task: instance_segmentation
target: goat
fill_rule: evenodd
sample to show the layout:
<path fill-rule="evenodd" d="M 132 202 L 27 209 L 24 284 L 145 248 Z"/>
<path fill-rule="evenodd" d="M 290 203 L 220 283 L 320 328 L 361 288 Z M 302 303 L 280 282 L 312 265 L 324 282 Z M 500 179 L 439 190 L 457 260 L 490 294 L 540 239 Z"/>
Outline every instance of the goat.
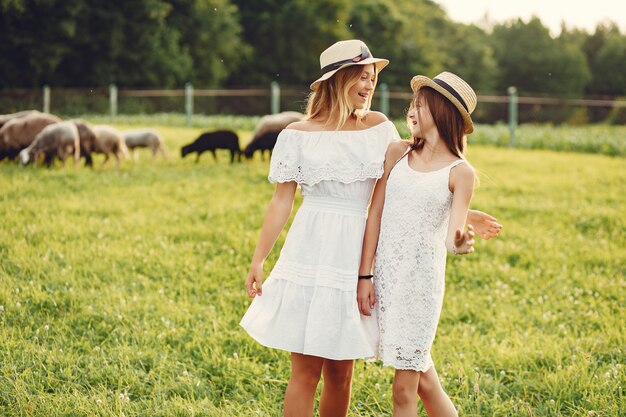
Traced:
<path fill-rule="evenodd" d="M 197 153 L 196 162 L 198 162 L 201 154 L 205 151 L 211 151 L 216 162 L 217 160 L 215 149 L 226 149 L 230 150 L 231 156 L 231 163 L 233 163 L 236 155 L 239 162 L 241 159 L 241 151 L 239 145 L 239 140 L 238 136 L 234 131 L 228 130 L 216 130 L 218 131 L 206 132 L 203 133 L 191 143 L 186 145 L 181 148 L 181 157 L 183 158 L 190 153 L 195 152 Z"/>
<path fill-rule="evenodd" d="M 251 159 L 257 150 L 261 151 L 261 158 L 263 159 L 264 152 L 267 150 L 271 154 L 279 134 L 285 127 L 294 122 L 302 120 L 304 116 L 302 113 L 288 111 L 276 114 L 263 116 L 260 120 L 256 127 L 252 138 L 250 142 L 246 147 L 243 152 L 247 159 Z"/>
<path fill-rule="evenodd" d="M 73 122 L 66 121 L 52 124 L 47 126 L 38 134 L 33 142 L 26 148 L 20 151 L 19 156 L 20 164 L 25 165 L 32 161 L 33 164 L 37 163 L 43 154 L 45 163 L 49 168 L 54 161 L 54 157 L 58 157 L 65 166 L 66 156 L 73 155 L 74 163 L 78 162 L 80 155 L 80 145 L 78 129 Z"/>

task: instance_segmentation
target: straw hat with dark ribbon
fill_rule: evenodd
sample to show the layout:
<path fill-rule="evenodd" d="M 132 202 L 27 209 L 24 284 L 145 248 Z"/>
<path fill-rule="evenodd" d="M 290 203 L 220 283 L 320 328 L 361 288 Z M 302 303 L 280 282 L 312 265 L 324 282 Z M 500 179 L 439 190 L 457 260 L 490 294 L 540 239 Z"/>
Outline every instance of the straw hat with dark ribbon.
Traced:
<path fill-rule="evenodd" d="M 472 133 L 474 129 L 473 122 L 470 115 L 475 109 L 477 102 L 477 97 L 473 89 L 462 79 L 458 76 L 450 72 L 442 72 L 432 79 L 422 75 L 414 76 L 411 81 L 411 87 L 414 92 L 423 87 L 430 87 L 437 91 L 447 98 L 460 112 L 464 121 L 465 133 Z"/>
<path fill-rule="evenodd" d="M 339 70 L 354 65 L 360 65 L 375 64 L 377 72 L 381 71 L 389 62 L 387 59 L 374 58 L 365 43 L 359 40 L 347 40 L 336 42 L 320 54 L 320 64 L 322 76 L 315 81 L 310 86 L 311 90 L 316 90 L 321 82 L 330 78 Z"/>

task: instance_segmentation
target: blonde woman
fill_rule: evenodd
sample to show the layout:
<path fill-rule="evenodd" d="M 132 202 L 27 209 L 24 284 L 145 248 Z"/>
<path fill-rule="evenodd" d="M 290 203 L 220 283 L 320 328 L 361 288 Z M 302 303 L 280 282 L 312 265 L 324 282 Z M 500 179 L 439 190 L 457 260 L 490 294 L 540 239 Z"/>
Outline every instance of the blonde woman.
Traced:
<path fill-rule="evenodd" d="M 284 400 L 284 416 L 313 416 L 315 391 L 323 373 L 324 381 L 319 408 L 320 417 L 346 416 L 348 410 L 354 359 L 374 356 L 371 336 L 377 333 L 377 323 L 373 318 L 360 315 L 356 297 L 357 278 L 369 201 L 376 180 L 383 175 L 385 154 L 388 144 L 400 138 L 394 126 L 383 114 L 369 110 L 378 74 L 389 62 L 385 59 L 374 58 L 365 44 L 358 40 L 336 42 L 320 55 L 322 76 L 311 84 L 306 120 L 292 124 L 280 133 L 270 161 L 269 180 L 278 184 L 268 208 L 246 280 L 247 294 L 254 299 L 240 323 L 250 336 L 265 346 L 291 352 L 292 369 Z M 263 264 L 291 213 L 296 189 L 299 184 L 304 198 L 289 231 L 279 257 L 267 280 L 263 284 Z"/>

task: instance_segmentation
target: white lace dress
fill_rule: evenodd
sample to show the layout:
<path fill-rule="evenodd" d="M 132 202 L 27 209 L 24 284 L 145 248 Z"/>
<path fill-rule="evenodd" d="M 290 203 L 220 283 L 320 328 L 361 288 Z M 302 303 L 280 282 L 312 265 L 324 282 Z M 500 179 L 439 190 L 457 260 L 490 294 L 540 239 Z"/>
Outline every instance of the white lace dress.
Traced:
<path fill-rule="evenodd" d="M 276 263 L 264 284 L 262 296 L 256 296 L 239 324 L 255 339 L 267 347 L 337 360 L 374 357 L 372 337 L 377 336 L 377 324 L 374 318 L 360 315 L 356 300 L 357 279 L 368 205 L 375 182 L 383 173 L 385 150 L 391 141 L 400 139 L 392 122 L 388 121 L 368 129 L 357 131 L 323 131 L 307 132 L 288 129 L 281 131 L 272 155 L 269 177 L 270 182 L 283 182 L 296 181 L 301 187 L 303 202 L 296 214 Z"/>
<path fill-rule="evenodd" d="M 387 182 L 380 234 L 375 260 L 374 277 L 376 300 L 375 308 L 380 331 L 380 339 L 378 345 L 378 356 L 384 364 L 403 370 L 427 371 L 433 364 L 430 351 L 435 335 L 443 302 L 446 259 L 445 241 L 448 228 L 452 196 L 449 190 L 449 175 L 451 168 L 464 161 L 459 160 L 439 170 L 428 172 L 417 172 L 409 166 L 406 154 L 393 168 Z"/>

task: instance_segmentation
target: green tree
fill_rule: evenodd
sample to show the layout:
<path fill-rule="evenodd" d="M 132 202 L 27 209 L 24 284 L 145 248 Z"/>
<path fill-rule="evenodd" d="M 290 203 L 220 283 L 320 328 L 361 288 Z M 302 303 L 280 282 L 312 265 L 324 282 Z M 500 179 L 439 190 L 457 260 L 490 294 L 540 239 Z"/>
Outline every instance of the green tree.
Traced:
<path fill-rule="evenodd" d="M 428 0 L 364 0 L 354 4 L 351 10 L 350 27 L 355 37 L 365 40 L 376 55 L 387 57 L 392 62 L 380 78 L 394 88 L 408 89 L 410 79 L 417 74 L 433 76 L 442 71 L 447 70 L 457 73 L 478 89 L 491 90 L 495 84 L 496 64 L 493 51 L 488 41 L 488 36 L 478 27 L 453 23 L 440 6 Z"/>
<path fill-rule="evenodd" d="M 181 34 L 180 43 L 182 48 L 188 52 L 192 62 L 188 79 L 196 86 L 217 86 L 230 74 L 240 66 L 244 59 L 252 53 L 251 48 L 242 42 L 242 29 L 239 19 L 239 13 L 237 7 L 228 0 L 168 0 L 173 9 L 167 18 L 167 24 L 175 29 Z"/>
<path fill-rule="evenodd" d="M 109 83 L 115 83 L 121 86 L 133 86 L 140 87 L 149 86 L 170 87 L 184 82 L 188 77 L 191 65 L 191 59 L 187 51 L 179 47 L 180 34 L 176 30 L 166 26 L 165 21 L 172 9 L 171 5 L 162 0 L 138 0 L 130 2 L 122 0 L 91 0 L 86 13 L 80 16 L 78 21 L 79 33 L 71 50 L 63 61 L 57 83 L 65 85 L 105 85 Z"/>
<path fill-rule="evenodd" d="M 494 92 L 502 94 L 504 92 L 496 90 L 500 73 L 494 51 L 489 42 L 489 35 L 475 25 L 465 25 L 459 24 L 454 27 L 451 37 L 447 42 L 447 56 L 445 68 L 461 76 L 479 93 L 485 94 Z"/>
<path fill-rule="evenodd" d="M 619 37 L 615 36 L 608 39 L 606 43 L 598 53 L 595 65 L 603 70 L 594 73 L 594 85 L 597 90 L 595 92 L 602 94 L 617 95 L 622 95 L 626 94 L 626 37 L 622 36 Z"/>
<path fill-rule="evenodd" d="M 380 79 L 392 87 L 409 90 L 409 81 L 414 74 L 427 74 L 432 75 L 443 67 L 444 53 L 436 47 L 436 33 L 444 27 L 451 25 L 440 7 L 430 1 L 382 0 L 365 0 L 358 3 L 354 3 L 350 15 L 350 28 L 354 37 L 364 40 L 370 47 L 375 55 L 387 58 L 391 61 Z"/>
<path fill-rule="evenodd" d="M 245 58 L 240 68 L 228 80 L 228 85 L 257 85 L 266 84 L 274 80 L 287 85 L 306 85 L 318 77 L 319 71 L 319 55 L 324 49 L 337 40 L 350 38 L 347 23 L 349 9 L 347 0 L 322 0 L 318 1 L 298 0 L 283 1 L 279 0 L 233 0 L 240 10 L 245 42 L 253 47 L 253 53 Z"/>
<path fill-rule="evenodd" d="M 606 95 L 617 96 L 626 94 L 626 35 L 621 34 L 618 26 L 615 23 L 599 24 L 594 33 L 587 38 L 583 45 L 583 48 L 593 75 L 593 77 L 587 88 L 587 93 L 595 95 Z"/>
<path fill-rule="evenodd" d="M 2 59 L 0 63 L 0 87 L 39 86 L 44 83 L 52 83 L 55 79 L 56 72 L 63 59 L 71 50 L 78 31 L 77 20 L 78 16 L 86 10 L 86 3 L 82 0 L 53 1 L 37 0 L 1 0 L 0 5 L 0 55 Z"/>
<path fill-rule="evenodd" d="M 237 10 L 228 0 L 20 0 L 1 0 L 0 52 L 3 57 L 0 67 L 0 87 L 37 86 L 46 83 L 56 86 L 98 86 L 113 82 L 121 86 L 151 87 L 166 87 L 179 86 L 189 80 L 202 85 L 217 85 L 233 70 L 248 51 L 241 41 Z"/>
<path fill-rule="evenodd" d="M 500 69 L 500 77 L 497 87 L 500 91 L 505 91 L 509 85 L 515 85 L 519 90 L 525 92 L 581 95 L 591 76 L 584 54 L 575 44 L 569 43 L 564 39 L 555 39 L 550 36 L 549 31 L 535 16 L 527 24 L 520 19 L 495 26 L 491 36 L 498 65 Z"/>

